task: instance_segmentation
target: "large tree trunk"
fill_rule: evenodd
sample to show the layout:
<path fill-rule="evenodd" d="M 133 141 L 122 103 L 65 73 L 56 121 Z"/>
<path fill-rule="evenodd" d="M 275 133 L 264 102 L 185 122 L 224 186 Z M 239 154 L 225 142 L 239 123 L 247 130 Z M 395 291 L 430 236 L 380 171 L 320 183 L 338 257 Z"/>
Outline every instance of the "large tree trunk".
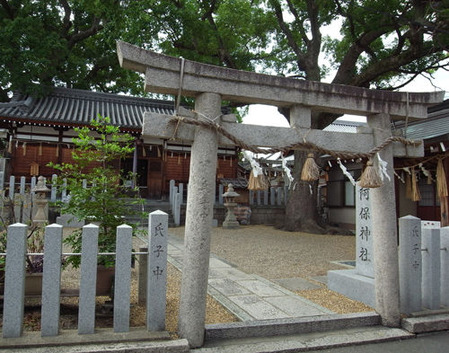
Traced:
<path fill-rule="evenodd" d="M 294 181 L 290 188 L 285 211 L 284 223 L 282 228 L 289 231 L 302 231 L 312 233 L 322 233 L 326 232 L 326 228 L 318 212 L 318 207 L 319 203 L 318 196 L 318 181 L 314 182 L 301 181 L 301 172 L 309 151 L 300 151 L 294 151 L 294 167 L 292 174 Z M 321 112 L 312 112 L 312 117 L 311 128 L 318 129 L 322 129 L 331 123 L 341 115 Z M 282 114 L 290 121 L 290 110 L 279 108 L 279 112 Z"/>
<path fill-rule="evenodd" d="M 286 208 L 283 229 L 290 231 L 302 231 L 312 233 L 322 233 L 326 230 L 319 225 L 320 221 L 318 210 L 318 197 L 317 193 L 318 187 L 318 181 L 312 182 L 302 181 L 300 179 L 302 168 L 307 157 L 308 151 L 295 151 L 294 154 L 295 162 L 292 174 L 294 181 L 290 188 Z"/>

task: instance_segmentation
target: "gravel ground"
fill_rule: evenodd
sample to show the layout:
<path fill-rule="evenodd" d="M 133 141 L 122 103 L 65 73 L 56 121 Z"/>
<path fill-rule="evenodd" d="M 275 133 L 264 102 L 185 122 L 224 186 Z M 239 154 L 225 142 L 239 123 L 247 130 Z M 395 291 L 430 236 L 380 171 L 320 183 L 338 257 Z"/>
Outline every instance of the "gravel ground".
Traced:
<path fill-rule="evenodd" d="M 217 256 L 231 263 L 244 272 L 256 274 L 269 279 L 276 279 L 297 277 L 308 278 L 326 275 L 328 270 L 346 268 L 331 262 L 335 261 L 354 260 L 355 250 L 355 236 L 320 235 L 297 232 L 287 232 L 268 226 L 252 225 L 250 226 L 243 226 L 238 229 L 224 229 L 220 227 L 214 228 L 211 241 L 211 252 Z M 170 228 L 170 233 L 179 236 L 184 236 L 185 227 Z"/>
<path fill-rule="evenodd" d="M 227 261 L 246 273 L 255 274 L 271 280 L 298 277 L 310 280 L 315 284 L 320 285 L 319 289 L 304 290 L 295 292 L 312 301 L 337 313 L 348 313 L 372 311 L 373 309 L 361 303 L 329 290 L 322 283 L 315 281 L 314 277 L 327 275 L 328 270 L 343 269 L 347 267 L 334 263 L 338 261 L 354 260 L 355 254 L 355 236 L 321 235 L 298 232 L 286 232 L 269 226 L 253 225 L 233 229 L 213 228 L 211 243 L 211 253 Z M 170 233 L 183 238 L 185 227 L 170 228 Z"/>

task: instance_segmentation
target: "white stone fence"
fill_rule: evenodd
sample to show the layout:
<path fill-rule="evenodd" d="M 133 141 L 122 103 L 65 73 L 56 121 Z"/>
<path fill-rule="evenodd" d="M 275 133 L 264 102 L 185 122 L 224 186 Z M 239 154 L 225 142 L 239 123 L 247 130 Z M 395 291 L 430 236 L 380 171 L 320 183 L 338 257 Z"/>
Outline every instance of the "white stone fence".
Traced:
<path fill-rule="evenodd" d="M 267 190 L 255 191 L 249 190 L 249 199 L 248 201 L 250 206 L 254 205 L 261 206 L 284 206 L 286 203 L 288 191 L 288 187 L 271 187 Z M 179 183 L 176 185 L 176 180 L 170 180 L 169 193 L 169 199 L 174 219 L 175 225 L 179 226 L 180 224 L 181 206 L 187 198 L 187 188 L 185 188 L 183 183 Z M 214 195 L 215 204 L 222 205 L 224 204 L 223 194 L 226 192 L 224 185 L 220 184 L 218 187 L 218 196 Z"/>
<path fill-rule="evenodd" d="M 114 332 L 128 332 L 130 328 L 131 260 L 133 255 L 147 255 L 146 302 L 147 317 L 146 328 L 150 331 L 161 331 L 165 329 L 168 215 L 160 210 L 149 214 L 148 239 L 148 252 L 142 253 L 132 252 L 132 227 L 123 224 L 116 229 L 116 253 L 98 253 L 98 244 L 99 226 L 91 224 L 84 226 L 82 230 L 82 253 L 62 253 L 63 235 L 63 227 L 57 224 L 50 225 L 45 228 L 43 253 L 27 253 L 27 225 L 17 223 L 9 226 L 7 232 L 7 249 L 0 256 L 6 256 L 4 288 L 3 315 L 3 338 L 20 337 L 23 332 L 26 266 L 25 261 L 26 256 L 43 255 L 42 297 L 41 318 L 41 336 L 55 336 L 59 334 L 60 322 L 61 277 L 62 269 L 61 260 L 63 256 L 76 255 L 81 256 L 79 295 L 78 334 L 93 334 L 95 330 L 95 317 L 97 262 L 98 255 L 115 256 L 115 279 L 113 289 L 113 328 Z"/>
<path fill-rule="evenodd" d="M 9 179 L 9 182 L 0 184 L 3 191 L 3 197 L 11 199 L 9 200 L 14 200 L 16 195 L 21 195 L 22 199 L 26 195 L 31 194 L 31 196 L 35 196 L 33 190 L 37 183 L 37 177 L 35 176 L 31 177 L 29 184 L 24 176 L 18 177 L 12 175 Z M 57 187 L 56 184 L 58 177 L 56 174 L 53 174 L 50 181 L 44 178 L 45 185 L 50 189 L 49 197 L 51 202 L 54 202 L 58 200 L 65 200 L 67 197 L 67 191 L 64 185 L 66 181 L 64 178 L 63 183 L 63 187 Z M 89 186 L 87 180 L 83 180 L 83 187 L 88 188 Z"/>
<path fill-rule="evenodd" d="M 399 255 L 400 303 L 401 313 L 408 314 L 425 310 L 439 310 L 443 308 L 449 308 L 449 227 L 440 228 L 439 222 L 430 222 L 422 221 L 418 218 L 411 216 L 407 216 L 399 219 Z"/>
<path fill-rule="evenodd" d="M 15 220 L 22 223 L 29 223 L 32 219 L 35 212 L 34 205 L 35 194 L 34 189 L 36 187 L 38 178 L 34 176 L 30 178 L 28 182 L 25 176 L 17 177 L 12 175 L 9 179 L 9 182 L 2 185 L 0 203 L 0 210 L 3 209 L 7 202 L 13 202 L 12 211 L 14 212 Z M 63 187 L 59 189 L 56 185 L 58 176 L 53 174 L 50 182 L 44 177 L 44 183 L 50 191 L 47 196 L 51 202 L 55 202 L 59 200 L 67 200 L 67 190 Z M 83 186 L 88 189 L 89 186 L 87 181 L 83 181 Z M 3 217 L 6 215 L 1 213 Z"/>
<path fill-rule="evenodd" d="M 34 193 L 33 191 L 37 183 L 37 177 L 35 176 L 31 177 L 29 184 L 24 176 L 18 177 L 11 175 L 8 183 L 4 183 L 2 186 L 3 192 L 3 197 L 11 199 L 9 200 L 14 200 L 17 194 L 23 196 L 30 194 L 34 197 Z M 45 183 L 50 190 L 51 188 L 50 197 L 51 201 L 55 201 L 59 198 L 63 198 L 66 197 L 66 193 L 63 189 L 61 195 L 58 195 L 56 186 L 53 186 L 57 179 L 57 175 L 53 173 L 51 183 L 47 182 L 46 178 L 44 178 Z"/>

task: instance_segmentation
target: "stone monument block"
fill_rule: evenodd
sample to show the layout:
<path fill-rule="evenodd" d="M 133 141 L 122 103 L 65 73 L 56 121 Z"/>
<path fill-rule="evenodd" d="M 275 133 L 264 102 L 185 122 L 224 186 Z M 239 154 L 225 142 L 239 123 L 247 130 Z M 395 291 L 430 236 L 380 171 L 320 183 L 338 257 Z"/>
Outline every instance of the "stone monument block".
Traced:
<path fill-rule="evenodd" d="M 148 245 L 147 280 L 147 291 L 146 295 L 147 307 L 147 329 L 153 331 L 158 331 L 165 330 L 166 293 L 167 271 L 167 251 L 168 247 L 167 243 L 168 231 L 168 216 L 165 212 L 158 210 L 149 214 L 148 237 Z"/>
<path fill-rule="evenodd" d="M 422 276 L 421 234 L 421 223 L 420 219 L 412 216 L 406 216 L 399 219 L 399 271 L 400 293 L 400 309 L 401 313 L 408 314 L 422 310 L 422 292 L 421 288 Z"/>
<path fill-rule="evenodd" d="M 349 270 L 337 270 L 328 272 L 328 288 L 344 295 L 352 299 L 360 301 L 372 307 L 375 307 L 375 294 L 373 240 L 372 233 L 372 223 L 370 193 L 370 189 L 361 187 L 357 184 L 356 189 L 356 252 L 355 256 L 356 262 L 356 268 Z"/>

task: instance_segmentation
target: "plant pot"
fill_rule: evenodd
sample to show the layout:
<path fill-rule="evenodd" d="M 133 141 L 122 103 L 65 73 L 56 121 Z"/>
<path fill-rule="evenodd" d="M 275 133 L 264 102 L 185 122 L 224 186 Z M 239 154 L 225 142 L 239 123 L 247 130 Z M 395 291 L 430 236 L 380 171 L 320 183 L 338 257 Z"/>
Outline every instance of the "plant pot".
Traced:
<path fill-rule="evenodd" d="M 42 293 L 42 282 L 43 274 L 41 273 L 26 273 L 25 280 L 25 296 L 34 296 L 41 295 Z"/>
<path fill-rule="evenodd" d="M 42 273 L 26 273 L 25 278 L 25 296 L 37 296 L 42 294 Z M 0 295 L 4 295 L 4 271 L 0 271 Z"/>
<path fill-rule="evenodd" d="M 115 267 L 105 267 L 100 264 L 97 268 L 96 294 L 96 296 L 112 296 L 112 294 L 115 272 Z"/>
<path fill-rule="evenodd" d="M 4 286 L 5 274 L 4 270 L 0 270 L 0 295 L 3 295 L 4 293 Z"/>

